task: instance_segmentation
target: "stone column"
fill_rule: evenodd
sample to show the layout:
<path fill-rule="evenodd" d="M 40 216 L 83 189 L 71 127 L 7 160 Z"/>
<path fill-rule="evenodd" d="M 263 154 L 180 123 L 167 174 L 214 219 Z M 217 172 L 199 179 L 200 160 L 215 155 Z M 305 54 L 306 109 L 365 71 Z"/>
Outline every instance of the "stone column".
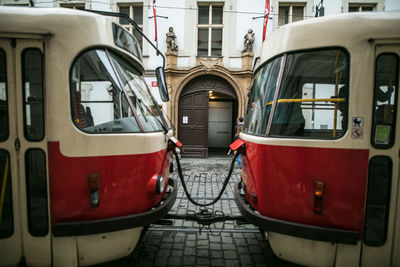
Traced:
<path fill-rule="evenodd" d="M 253 52 L 244 51 L 243 53 L 242 51 L 242 70 L 245 71 L 252 71 L 253 65 L 253 59 L 254 55 Z"/>
<path fill-rule="evenodd" d="M 169 69 L 176 69 L 177 67 L 177 56 L 178 58 L 177 52 L 173 51 L 168 51 L 165 53 L 166 59 L 166 68 Z"/>

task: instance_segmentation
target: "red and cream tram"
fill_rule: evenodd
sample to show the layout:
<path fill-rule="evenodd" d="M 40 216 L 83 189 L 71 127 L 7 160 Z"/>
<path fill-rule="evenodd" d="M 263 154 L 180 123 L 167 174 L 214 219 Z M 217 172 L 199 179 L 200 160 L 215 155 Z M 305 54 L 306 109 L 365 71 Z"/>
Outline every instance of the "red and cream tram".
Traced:
<path fill-rule="evenodd" d="M 241 145 L 243 168 L 241 182 L 236 186 L 235 199 L 243 216 L 264 231 L 275 254 L 286 260 L 308 266 L 400 266 L 400 205 L 399 182 L 400 116 L 399 112 L 400 12 L 382 13 L 343 14 L 298 22 L 284 26 L 275 31 L 263 44 L 259 60 L 255 66 L 254 77 L 250 93 L 244 129 L 236 146 Z"/>
<path fill-rule="evenodd" d="M 169 140 L 173 132 L 149 90 L 143 78 L 144 69 L 140 47 L 136 39 L 109 17 L 91 13 L 66 9 L 51 9 L 0 7 L 0 195 L 0 266 L 13 266 L 23 262 L 29 266 L 86 266 L 126 256 L 135 248 L 144 226 L 157 221 L 167 213 L 176 199 L 176 183 L 168 178 L 172 156 L 170 151 Z M 157 71 L 160 86 L 165 85 L 162 66 Z"/>

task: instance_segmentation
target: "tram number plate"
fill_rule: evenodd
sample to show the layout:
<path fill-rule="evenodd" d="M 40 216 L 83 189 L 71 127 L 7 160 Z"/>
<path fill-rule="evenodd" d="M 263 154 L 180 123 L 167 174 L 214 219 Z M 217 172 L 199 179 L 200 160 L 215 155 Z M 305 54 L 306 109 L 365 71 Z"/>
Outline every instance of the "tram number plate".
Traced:
<path fill-rule="evenodd" d="M 363 129 L 361 128 L 353 128 L 352 131 L 352 139 L 363 139 Z"/>

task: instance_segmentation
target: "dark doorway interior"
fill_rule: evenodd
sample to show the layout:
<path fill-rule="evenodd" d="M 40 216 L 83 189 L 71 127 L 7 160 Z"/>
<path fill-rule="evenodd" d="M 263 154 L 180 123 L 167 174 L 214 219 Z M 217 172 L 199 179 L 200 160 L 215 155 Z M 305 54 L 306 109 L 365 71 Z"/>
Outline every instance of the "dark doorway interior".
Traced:
<path fill-rule="evenodd" d="M 179 120 L 179 127 L 178 136 L 184 147 L 186 157 L 207 157 L 209 150 L 220 154 L 229 152 L 229 145 L 233 139 L 238 107 L 237 98 L 233 89 L 226 81 L 219 77 L 207 75 L 199 77 L 191 81 L 183 90 L 179 100 L 179 110 L 178 114 Z"/>

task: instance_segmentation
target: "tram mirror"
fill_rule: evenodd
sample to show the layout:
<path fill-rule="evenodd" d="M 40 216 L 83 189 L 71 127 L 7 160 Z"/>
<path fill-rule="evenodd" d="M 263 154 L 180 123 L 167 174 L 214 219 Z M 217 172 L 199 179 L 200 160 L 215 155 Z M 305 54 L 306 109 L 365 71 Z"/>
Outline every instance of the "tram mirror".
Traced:
<path fill-rule="evenodd" d="M 160 96 L 162 101 L 164 102 L 168 102 L 169 100 L 168 90 L 167 87 L 165 79 L 165 75 L 163 67 L 158 67 L 156 70 L 156 74 L 158 85 Z"/>

